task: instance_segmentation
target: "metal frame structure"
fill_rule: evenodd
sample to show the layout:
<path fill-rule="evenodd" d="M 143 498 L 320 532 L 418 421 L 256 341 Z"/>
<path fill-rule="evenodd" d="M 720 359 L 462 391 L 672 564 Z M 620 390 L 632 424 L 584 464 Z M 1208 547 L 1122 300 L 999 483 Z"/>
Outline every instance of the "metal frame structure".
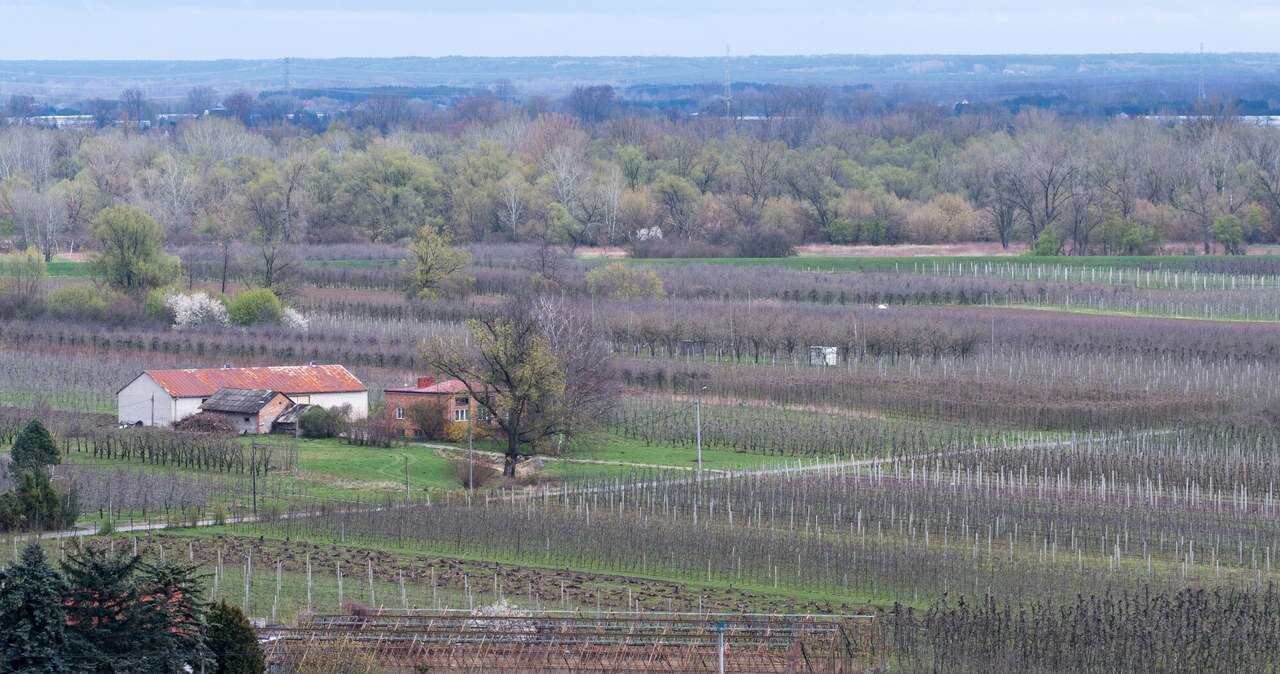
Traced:
<path fill-rule="evenodd" d="M 366 615 L 317 615 L 292 628 L 271 628 L 260 632 L 271 672 L 299 672 L 327 650 L 362 653 L 375 659 L 386 671 L 546 674 L 577 672 L 608 672 L 612 674 L 663 672 L 720 672 L 774 674 L 846 674 L 872 670 L 881 664 L 871 616 L 806 616 L 723 614 L 612 614 L 589 617 L 563 611 L 480 617 L 462 612 L 377 610 Z"/>

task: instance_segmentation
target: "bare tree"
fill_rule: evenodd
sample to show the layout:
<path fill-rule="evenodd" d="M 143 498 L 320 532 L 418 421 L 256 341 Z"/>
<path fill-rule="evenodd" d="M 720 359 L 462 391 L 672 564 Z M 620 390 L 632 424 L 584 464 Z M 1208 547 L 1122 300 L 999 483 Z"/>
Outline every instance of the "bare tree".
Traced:
<path fill-rule="evenodd" d="M 186 107 L 188 112 L 196 115 L 200 115 L 215 105 L 217 100 L 217 93 L 213 88 L 206 86 L 196 86 L 187 91 L 186 98 Z"/>
<path fill-rule="evenodd" d="M 616 389 L 610 368 L 608 352 L 597 329 L 562 300 L 535 296 L 522 296 L 511 301 L 506 307 L 467 322 L 471 340 L 466 344 L 440 337 L 424 348 L 427 364 L 436 371 L 461 381 L 487 418 L 499 428 L 506 442 L 504 476 L 514 477 L 520 456 L 564 447 L 565 443 L 603 422 L 615 399 Z"/>
<path fill-rule="evenodd" d="M 570 107 L 577 116 L 585 122 L 597 122 L 606 119 L 612 110 L 615 95 L 613 87 L 608 85 L 596 85 L 594 86 L 578 86 L 573 89 L 568 100 Z"/>
<path fill-rule="evenodd" d="M 122 91 L 120 109 L 123 121 L 130 126 L 136 128 L 144 122 L 151 119 L 151 107 L 142 89 L 130 88 Z"/>

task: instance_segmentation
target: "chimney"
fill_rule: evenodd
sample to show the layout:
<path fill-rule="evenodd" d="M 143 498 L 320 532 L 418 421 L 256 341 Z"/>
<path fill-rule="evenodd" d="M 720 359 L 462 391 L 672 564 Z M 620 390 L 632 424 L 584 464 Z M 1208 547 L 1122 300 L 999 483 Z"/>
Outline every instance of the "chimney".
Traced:
<path fill-rule="evenodd" d="M 432 386 L 435 382 L 435 378 L 432 376 L 418 376 L 417 379 L 417 388 L 426 388 Z"/>

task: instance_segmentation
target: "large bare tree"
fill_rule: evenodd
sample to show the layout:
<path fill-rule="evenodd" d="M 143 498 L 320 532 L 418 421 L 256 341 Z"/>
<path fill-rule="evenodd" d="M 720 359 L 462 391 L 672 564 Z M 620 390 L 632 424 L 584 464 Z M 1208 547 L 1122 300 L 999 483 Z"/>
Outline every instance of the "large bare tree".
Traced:
<path fill-rule="evenodd" d="M 607 350 L 598 329 L 561 299 L 527 294 L 514 299 L 500 309 L 467 322 L 469 340 L 438 338 L 425 346 L 425 360 L 435 372 L 462 382 L 487 419 L 491 419 L 505 441 L 504 475 L 514 478 L 519 457 L 558 447 L 604 421 L 615 399 L 616 391 Z"/>

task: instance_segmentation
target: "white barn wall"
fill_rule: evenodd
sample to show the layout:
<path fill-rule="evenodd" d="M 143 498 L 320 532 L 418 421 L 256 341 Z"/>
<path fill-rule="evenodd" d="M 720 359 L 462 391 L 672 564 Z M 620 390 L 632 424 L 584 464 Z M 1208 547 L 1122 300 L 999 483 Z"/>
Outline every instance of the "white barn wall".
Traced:
<path fill-rule="evenodd" d="M 177 407 L 173 398 L 148 376 L 144 374 L 128 384 L 118 392 L 118 422 L 132 425 L 140 420 L 145 425 L 152 425 L 154 409 L 154 424 L 161 426 L 172 424 Z"/>
<path fill-rule="evenodd" d="M 327 408 L 345 405 L 350 405 L 352 412 L 352 419 L 365 419 L 368 415 L 368 392 L 350 392 L 348 393 L 326 393 L 290 396 L 297 402 L 307 402 Z"/>

